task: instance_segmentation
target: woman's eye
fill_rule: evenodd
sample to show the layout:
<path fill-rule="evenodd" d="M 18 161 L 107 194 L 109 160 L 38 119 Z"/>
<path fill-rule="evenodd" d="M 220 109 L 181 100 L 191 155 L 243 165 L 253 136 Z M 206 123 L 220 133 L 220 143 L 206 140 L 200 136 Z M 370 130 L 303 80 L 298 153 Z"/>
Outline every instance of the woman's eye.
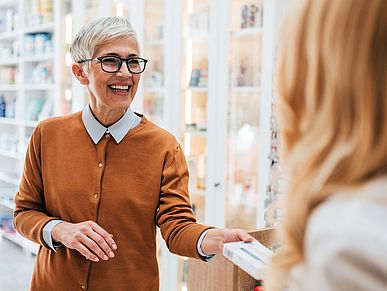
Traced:
<path fill-rule="evenodd" d="M 119 59 L 115 58 L 104 58 L 103 61 L 105 64 L 110 65 L 118 64 L 119 63 Z"/>
<path fill-rule="evenodd" d="M 129 65 L 138 65 L 139 64 L 139 60 L 129 60 Z"/>

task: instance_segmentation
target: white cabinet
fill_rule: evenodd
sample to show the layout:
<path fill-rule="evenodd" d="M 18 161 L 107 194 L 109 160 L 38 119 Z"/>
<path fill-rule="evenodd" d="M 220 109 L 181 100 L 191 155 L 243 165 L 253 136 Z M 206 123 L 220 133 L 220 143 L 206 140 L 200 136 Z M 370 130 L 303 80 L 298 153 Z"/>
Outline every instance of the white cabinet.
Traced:
<path fill-rule="evenodd" d="M 13 205 L 12 200 L 20 178 L 26 147 L 33 129 L 40 120 L 59 113 L 61 85 L 60 62 L 62 58 L 61 49 L 61 1 L 45 0 L 16 0 L 12 1 L 1 1 L 0 6 L 0 155 L 0 213 L 2 221 L 2 235 L 21 245 L 29 251 L 36 252 L 36 245 L 32 244 L 23 238 L 13 233 L 13 229 L 8 227 L 7 223 L 12 215 Z"/>

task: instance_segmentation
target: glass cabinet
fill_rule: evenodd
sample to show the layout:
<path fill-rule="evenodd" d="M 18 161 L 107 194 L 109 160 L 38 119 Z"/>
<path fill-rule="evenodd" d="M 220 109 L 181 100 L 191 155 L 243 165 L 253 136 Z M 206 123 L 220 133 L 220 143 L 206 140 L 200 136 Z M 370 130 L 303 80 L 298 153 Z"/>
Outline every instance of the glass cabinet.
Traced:
<path fill-rule="evenodd" d="M 164 126 L 164 111 L 165 93 L 165 59 L 165 41 L 164 37 L 165 21 L 165 0 L 155 0 L 153 1 L 146 1 L 144 9 L 145 10 L 144 27 L 144 52 L 142 53 L 149 61 L 148 65 L 143 77 L 143 84 L 144 112 L 145 116 L 157 124 Z"/>
<path fill-rule="evenodd" d="M 183 143 L 190 174 L 189 189 L 194 210 L 199 222 L 205 222 L 205 201 L 206 169 L 208 138 L 207 134 L 208 114 L 208 67 L 209 45 L 209 1 L 203 0 L 186 0 L 184 8 L 183 29 L 183 54 L 182 63 L 183 73 L 182 96 L 183 100 L 182 105 L 182 109 L 183 115 L 181 119 L 182 125 L 182 143 Z"/>
<path fill-rule="evenodd" d="M 226 179 L 227 183 L 226 200 L 226 226 L 232 228 L 254 229 L 256 222 L 258 195 L 260 131 L 261 91 L 262 57 L 263 9 L 263 1 L 257 0 L 230 0 L 230 21 L 229 25 L 230 37 L 229 53 L 230 57 L 228 108 L 227 159 L 227 170 Z"/>

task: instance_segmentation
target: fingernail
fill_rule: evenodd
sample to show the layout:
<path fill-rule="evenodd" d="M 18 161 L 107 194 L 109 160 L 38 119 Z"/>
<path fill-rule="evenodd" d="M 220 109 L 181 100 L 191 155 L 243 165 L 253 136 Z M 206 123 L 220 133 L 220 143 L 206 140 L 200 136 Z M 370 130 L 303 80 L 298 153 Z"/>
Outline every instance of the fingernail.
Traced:
<path fill-rule="evenodd" d="M 95 262 L 99 262 L 99 259 L 98 258 L 94 258 L 93 261 Z"/>
<path fill-rule="evenodd" d="M 115 244 L 113 244 L 112 247 L 115 251 L 117 249 L 117 245 Z"/>
<path fill-rule="evenodd" d="M 113 252 L 109 252 L 109 257 L 113 258 L 114 257 L 114 253 Z"/>
<path fill-rule="evenodd" d="M 105 254 L 103 257 L 103 260 L 108 260 L 108 258 Z"/>

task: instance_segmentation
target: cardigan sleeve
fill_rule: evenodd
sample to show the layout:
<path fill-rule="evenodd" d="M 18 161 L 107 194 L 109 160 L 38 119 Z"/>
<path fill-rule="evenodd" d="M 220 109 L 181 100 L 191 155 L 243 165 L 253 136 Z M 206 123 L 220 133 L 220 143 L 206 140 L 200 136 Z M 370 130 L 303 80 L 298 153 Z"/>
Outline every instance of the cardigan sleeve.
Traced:
<path fill-rule="evenodd" d="M 50 221 L 59 218 L 47 216 L 46 212 L 44 194 L 44 189 L 42 179 L 41 154 L 42 147 L 41 138 L 41 125 L 38 125 L 32 135 L 27 149 L 24 167 L 19 189 L 15 196 L 14 226 L 19 233 L 28 239 L 40 244 L 47 248 L 48 248 L 43 238 L 42 231 L 43 227 Z"/>
<path fill-rule="evenodd" d="M 157 223 L 160 228 L 163 237 L 170 251 L 178 255 L 204 259 L 198 254 L 197 247 L 197 242 L 201 234 L 207 229 L 212 228 L 196 223 L 196 219 L 193 213 L 188 192 L 188 179 L 189 175 L 185 157 L 180 145 L 176 145 L 173 153 L 168 154 L 166 160 L 162 175 L 161 189 L 159 205 L 159 209 L 156 216 Z"/>

